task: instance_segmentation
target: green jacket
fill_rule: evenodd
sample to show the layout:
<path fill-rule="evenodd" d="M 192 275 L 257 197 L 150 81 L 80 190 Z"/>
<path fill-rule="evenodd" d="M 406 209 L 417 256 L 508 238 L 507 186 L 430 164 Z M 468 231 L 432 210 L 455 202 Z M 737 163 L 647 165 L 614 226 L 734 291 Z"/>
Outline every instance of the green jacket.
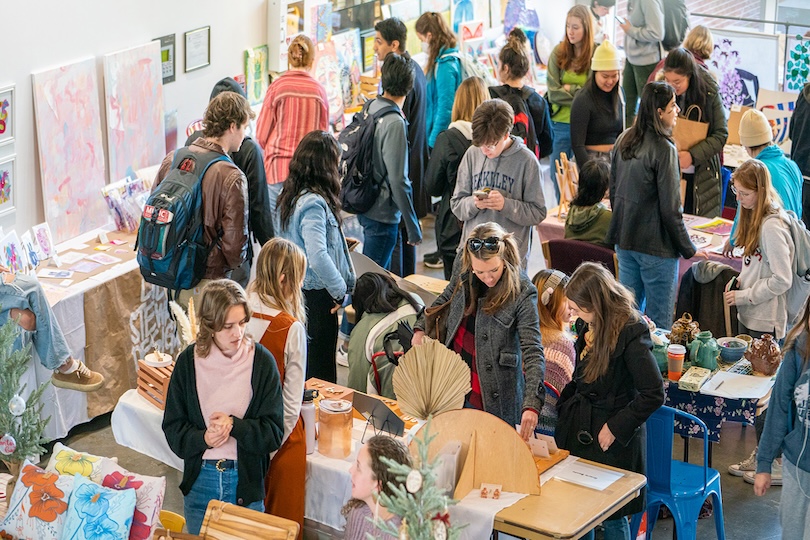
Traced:
<path fill-rule="evenodd" d="M 565 226 L 564 239 L 570 239 L 579 240 L 612 248 L 613 246 L 606 242 L 606 238 L 610 225 L 612 214 L 611 210 L 600 202 L 595 205 L 586 207 L 576 206 L 571 205 L 566 219 Z"/>
<path fill-rule="evenodd" d="M 570 123 L 570 109 L 576 94 L 584 85 L 591 73 L 590 66 L 584 73 L 580 74 L 563 70 L 559 67 L 557 59 L 557 53 L 559 44 L 553 50 L 549 58 L 547 74 L 547 92 L 546 97 L 551 105 L 550 110 L 551 119 L 556 122 Z M 570 91 L 563 88 L 564 84 L 570 84 Z M 571 77 L 581 82 L 569 81 Z"/>

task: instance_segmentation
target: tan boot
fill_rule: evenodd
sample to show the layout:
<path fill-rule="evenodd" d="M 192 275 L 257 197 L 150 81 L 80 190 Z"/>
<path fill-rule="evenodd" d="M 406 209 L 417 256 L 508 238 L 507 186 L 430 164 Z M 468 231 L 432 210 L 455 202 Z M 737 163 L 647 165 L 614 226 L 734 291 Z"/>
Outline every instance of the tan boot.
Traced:
<path fill-rule="evenodd" d="M 52 384 L 56 387 L 85 392 L 92 392 L 101 388 L 104 384 L 104 377 L 99 373 L 92 371 L 81 361 L 73 360 L 78 362 L 78 367 L 73 371 L 69 373 L 63 373 L 56 370 L 52 375 Z"/>

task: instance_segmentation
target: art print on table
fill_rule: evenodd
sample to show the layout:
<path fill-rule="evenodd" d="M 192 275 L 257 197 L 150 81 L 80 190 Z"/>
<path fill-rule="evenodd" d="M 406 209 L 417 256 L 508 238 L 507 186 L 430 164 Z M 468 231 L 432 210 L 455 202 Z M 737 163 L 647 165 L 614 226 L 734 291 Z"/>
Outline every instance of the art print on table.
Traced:
<path fill-rule="evenodd" d="M 110 218 L 100 191 L 106 183 L 104 150 L 101 128 L 102 124 L 98 96 L 99 89 L 95 59 L 92 58 L 32 75 L 36 125 L 42 187 L 46 220 L 54 227 L 59 242 L 67 240 L 106 224 Z"/>
<path fill-rule="evenodd" d="M 0 216 L 4 216 L 14 212 L 16 205 L 15 205 L 17 186 L 16 167 L 16 156 L 13 155 L 0 161 Z"/>
<path fill-rule="evenodd" d="M 257 105 L 262 103 L 269 83 L 268 76 L 268 64 L 269 50 L 267 45 L 263 45 L 245 51 L 245 68 L 246 91 L 248 99 L 251 105 Z"/>
<path fill-rule="evenodd" d="M 51 233 L 48 223 L 43 223 L 32 227 L 33 236 L 42 259 L 47 259 L 52 257 L 56 252 Z"/>
<path fill-rule="evenodd" d="M 29 265 L 32 269 L 36 269 L 41 257 L 39 253 L 31 231 L 27 231 L 20 237 L 22 248 L 26 255 Z"/>
<path fill-rule="evenodd" d="M 155 41 L 104 56 L 105 96 L 107 119 L 109 174 L 110 183 L 126 177 L 136 177 L 135 170 L 160 163 L 166 154 L 162 78 L 162 66 L 159 42 Z"/>
<path fill-rule="evenodd" d="M 330 115 L 330 125 L 334 126 L 337 130 L 343 127 L 343 117 L 344 111 L 343 98 L 340 84 L 341 68 L 334 43 L 330 41 L 325 43 L 319 43 L 315 46 L 316 50 L 315 58 L 312 72 L 313 76 L 326 89 Z"/>
<path fill-rule="evenodd" d="M 28 266 L 28 260 L 16 231 L 10 231 L 0 242 L 0 263 L 7 268 L 13 273 L 20 273 L 26 271 Z"/>
<path fill-rule="evenodd" d="M 15 137 L 15 100 L 14 85 L 0 89 L 0 146 L 12 143 Z"/>

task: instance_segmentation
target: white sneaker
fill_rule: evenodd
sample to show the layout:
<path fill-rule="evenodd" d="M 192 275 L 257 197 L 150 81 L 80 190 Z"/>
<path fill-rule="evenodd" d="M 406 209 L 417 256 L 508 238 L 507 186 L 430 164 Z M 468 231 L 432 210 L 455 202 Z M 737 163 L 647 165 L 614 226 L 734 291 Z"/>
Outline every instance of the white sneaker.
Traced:
<path fill-rule="evenodd" d="M 782 481 L 783 475 L 782 470 L 782 465 L 780 460 L 774 460 L 772 464 L 771 479 L 771 486 L 782 486 Z M 756 470 L 744 473 L 743 477 L 745 482 L 753 485 L 755 481 Z"/>
<path fill-rule="evenodd" d="M 336 352 L 336 361 L 337 365 L 344 367 L 348 367 L 348 350 L 344 348 L 342 344 L 338 348 Z"/>
<path fill-rule="evenodd" d="M 728 473 L 734 476 L 740 477 L 744 476 L 746 472 L 754 472 L 755 474 L 757 464 L 756 459 L 756 455 L 757 449 L 755 448 L 752 452 L 749 457 L 738 463 L 730 465 L 728 468 Z"/>

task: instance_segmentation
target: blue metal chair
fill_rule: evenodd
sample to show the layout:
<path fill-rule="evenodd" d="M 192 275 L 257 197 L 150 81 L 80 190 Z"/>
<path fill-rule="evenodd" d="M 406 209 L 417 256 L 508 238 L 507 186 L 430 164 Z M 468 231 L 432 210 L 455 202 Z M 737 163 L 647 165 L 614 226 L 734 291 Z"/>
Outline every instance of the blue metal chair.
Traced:
<path fill-rule="evenodd" d="M 717 470 L 708 467 L 708 438 L 706 424 L 694 415 L 667 406 L 663 406 L 648 418 L 646 423 L 647 453 L 647 529 L 650 539 L 661 504 L 667 506 L 672 513 L 677 534 L 679 540 L 694 540 L 696 536 L 696 525 L 702 504 L 709 495 L 713 495 L 714 513 L 717 539 L 725 540 L 720 475 Z M 703 433 L 704 460 L 702 466 L 682 462 L 673 459 L 674 420 L 676 414 L 700 427 Z M 633 515 L 631 522 L 631 537 L 636 539 L 643 512 Z"/>

